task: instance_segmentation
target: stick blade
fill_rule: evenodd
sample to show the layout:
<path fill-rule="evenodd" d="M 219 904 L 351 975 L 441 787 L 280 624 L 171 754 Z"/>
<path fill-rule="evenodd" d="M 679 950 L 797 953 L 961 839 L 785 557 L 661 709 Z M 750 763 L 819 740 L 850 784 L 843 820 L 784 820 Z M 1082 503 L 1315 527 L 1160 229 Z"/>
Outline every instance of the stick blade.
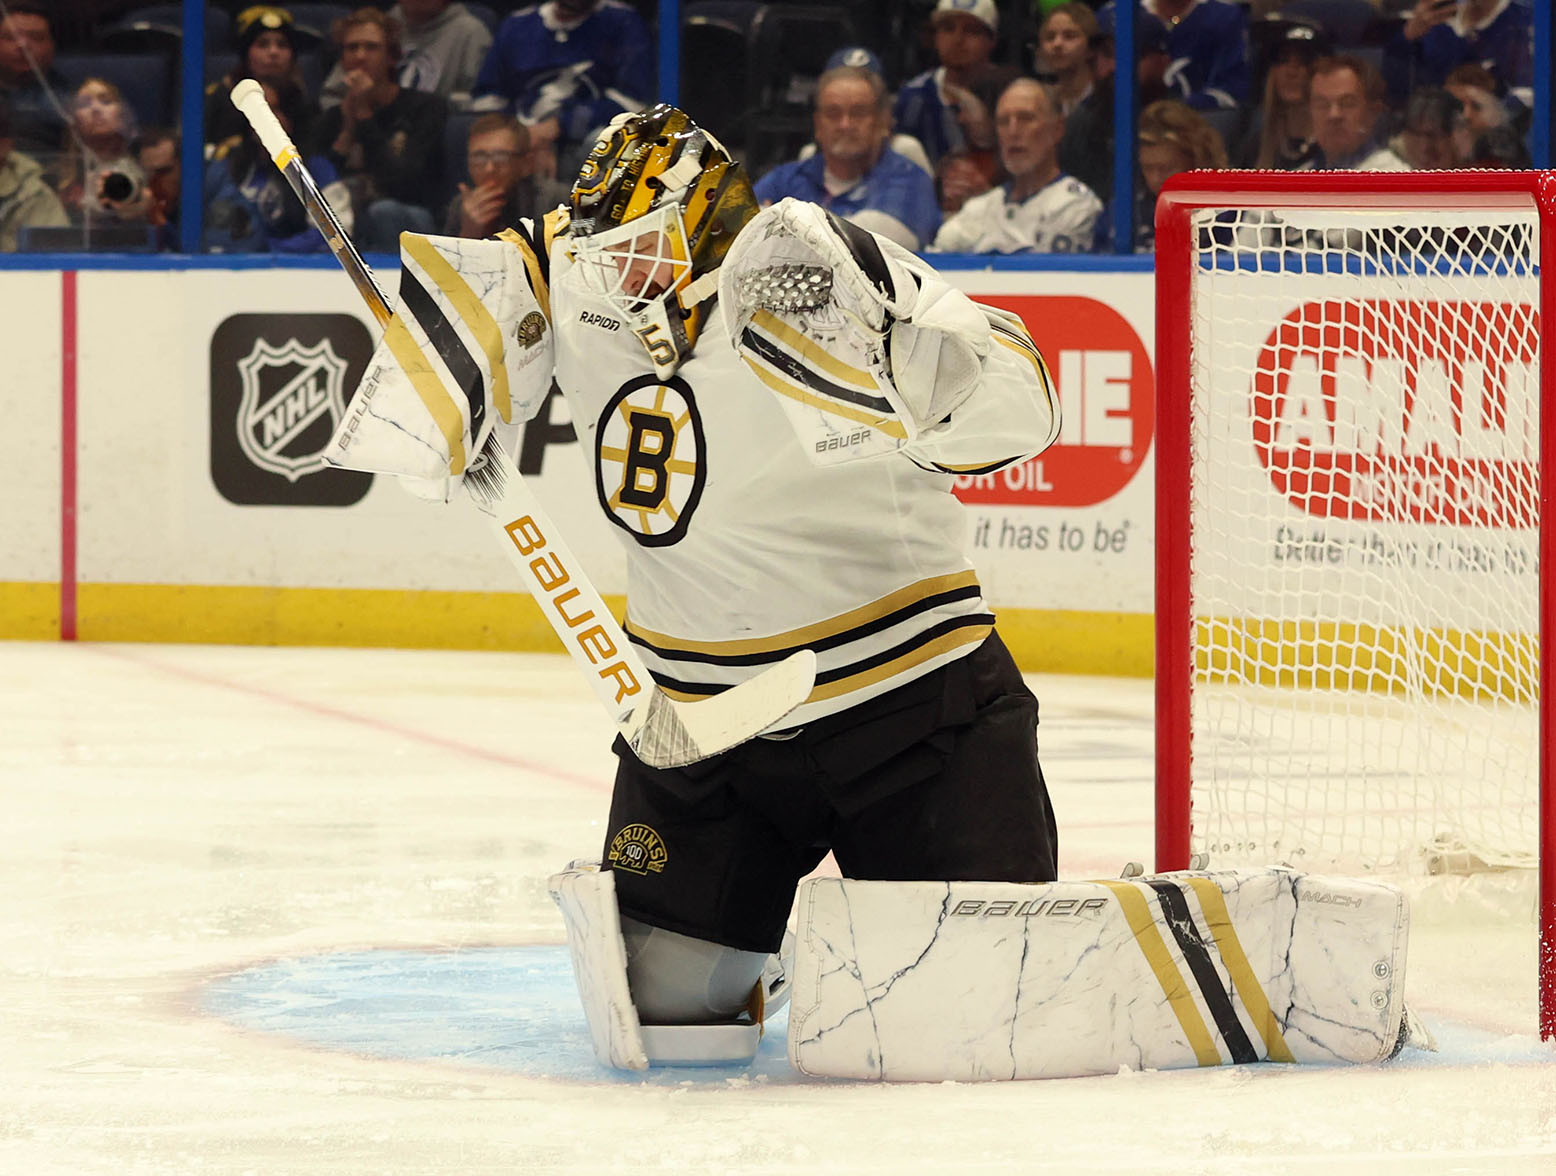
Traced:
<path fill-rule="evenodd" d="M 804 702 L 815 686 L 816 658 L 812 651 L 802 649 L 759 675 L 717 695 L 696 702 L 680 703 L 655 688 L 647 703 L 619 728 L 639 759 L 653 768 L 681 767 L 726 751 L 758 735 Z"/>

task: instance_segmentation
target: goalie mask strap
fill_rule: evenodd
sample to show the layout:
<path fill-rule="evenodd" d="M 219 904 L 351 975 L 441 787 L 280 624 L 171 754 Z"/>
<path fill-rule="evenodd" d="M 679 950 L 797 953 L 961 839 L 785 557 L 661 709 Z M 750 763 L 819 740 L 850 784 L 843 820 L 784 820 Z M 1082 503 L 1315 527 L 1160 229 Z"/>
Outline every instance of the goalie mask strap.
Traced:
<path fill-rule="evenodd" d="M 716 267 L 686 285 L 679 293 L 678 297 L 683 309 L 690 309 L 716 294 L 722 267 Z"/>

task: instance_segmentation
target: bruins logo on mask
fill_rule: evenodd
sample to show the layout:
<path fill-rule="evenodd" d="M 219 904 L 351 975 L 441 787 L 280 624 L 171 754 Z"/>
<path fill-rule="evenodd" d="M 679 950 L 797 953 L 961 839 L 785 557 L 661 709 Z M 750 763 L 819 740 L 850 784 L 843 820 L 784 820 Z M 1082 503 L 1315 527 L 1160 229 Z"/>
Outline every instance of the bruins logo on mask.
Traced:
<path fill-rule="evenodd" d="M 690 386 L 679 377 L 641 376 L 627 382 L 603 409 L 596 432 L 596 485 L 600 501 L 609 518 L 645 546 L 666 546 L 678 542 L 684 535 L 700 499 L 706 479 L 705 444 L 702 422 Z"/>

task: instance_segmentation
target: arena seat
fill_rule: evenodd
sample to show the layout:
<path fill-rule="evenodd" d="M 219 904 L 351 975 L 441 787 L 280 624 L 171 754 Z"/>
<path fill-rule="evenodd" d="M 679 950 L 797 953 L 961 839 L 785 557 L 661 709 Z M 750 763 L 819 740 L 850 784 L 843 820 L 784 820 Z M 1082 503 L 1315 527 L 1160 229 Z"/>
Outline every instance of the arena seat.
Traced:
<path fill-rule="evenodd" d="M 292 15 L 295 25 L 307 35 L 317 36 L 324 44 L 332 46 L 331 31 L 333 24 L 353 11 L 356 6 L 330 3 L 293 3 L 284 5 Z M 329 50 L 333 59 L 333 47 Z"/>
<path fill-rule="evenodd" d="M 1289 0 L 1277 10 L 1280 17 L 1299 18 L 1319 24 L 1328 32 L 1337 48 L 1348 49 L 1377 43 L 1380 28 L 1387 28 L 1390 24 L 1368 0 Z"/>
<path fill-rule="evenodd" d="M 793 157 L 811 136 L 815 83 L 832 52 L 855 41 L 854 26 L 846 8 L 840 5 L 745 2 L 741 0 L 702 0 L 687 5 L 683 13 L 683 61 L 719 61 L 720 70 L 682 70 L 689 111 L 723 139 L 727 134 L 732 150 L 742 150 L 753 176 L 759 176 L 771 165 Z"/>
<path fill-rule="evenodd" d="M 138 25 L 182 29 L 183 5 L 178 3 L 149 4 L 129 11 L 117 22 L 99 35 L 99 43 L 107 47 L 117 47 L 118 31 Z M 228 12 L 208 3 L 205 14 L 205 43 L 208 53 L 228 50 L 231 25 L 231 17 Z"/>

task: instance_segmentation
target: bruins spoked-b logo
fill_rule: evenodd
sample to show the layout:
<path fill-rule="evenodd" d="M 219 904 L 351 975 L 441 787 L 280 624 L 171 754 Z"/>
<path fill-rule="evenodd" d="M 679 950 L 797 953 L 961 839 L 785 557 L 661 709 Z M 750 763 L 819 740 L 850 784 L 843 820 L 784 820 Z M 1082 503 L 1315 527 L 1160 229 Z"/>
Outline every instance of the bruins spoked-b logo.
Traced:
<path fill-rule="evenodd" d="M 361 499 L 371 483 L 371 475 L 328 468 L 321 456 L 372 353 L 371 338 L 359 319 L 341 314 L 242 314 L 227 318 L 213 334 L 210 352 L 211 412 L 211 473 L 218 490 L 231 502 L 246 505 L 349 505 Z"/>
<path fill-rule="evenodd" d="M 667 863 L 668 855 L 664 842 L 652 828 L 644 824 L 636 823 L 625 826 L 612 838 L 608 854 L 608 860 L 614 868 L 642 875 L 661 872 Z"/>
<path fill-rule="evenodd" d="M 706 478 L 704 429 L 690 386 L 678 376 L 663 378 L 652 375 L 635 378 L 624 385 L 603 409 L 596 432 L 596 482 L 599 499 L 608 517 L 646 547 L 672 545 L 683 537 L 702 494 Z"/>

